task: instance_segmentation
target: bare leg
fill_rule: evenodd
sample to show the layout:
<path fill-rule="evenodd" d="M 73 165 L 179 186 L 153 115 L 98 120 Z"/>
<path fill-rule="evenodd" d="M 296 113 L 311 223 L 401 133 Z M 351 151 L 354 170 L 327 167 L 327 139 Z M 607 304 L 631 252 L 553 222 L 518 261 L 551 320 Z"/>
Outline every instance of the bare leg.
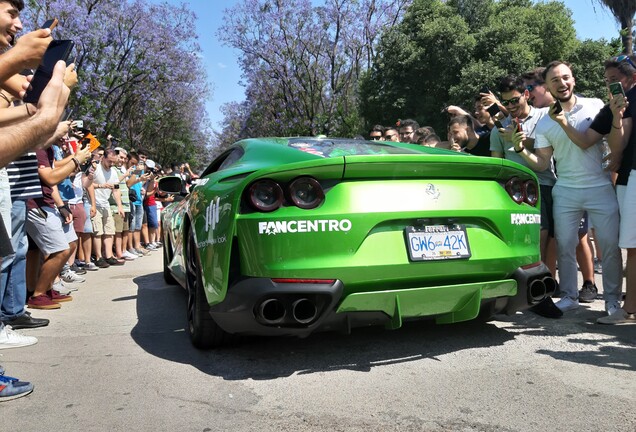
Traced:
<path fill-rule="evenodd" d="M 104 252 L 104 256 L 106 259 L 114 257 L 113 256 L 113 237 L 112 235 L 108 235 L 104 234 L 103 237 Z"/>
<path fill-rule="evenodd" d="M 43 295 L 48 291 L 64 265 L 70 255 L 70 249 L 66 249 L 66 250 L 54 253 L 47 257 L 42 264 L 39 277 L 35 286 L 34 296 Z"/>

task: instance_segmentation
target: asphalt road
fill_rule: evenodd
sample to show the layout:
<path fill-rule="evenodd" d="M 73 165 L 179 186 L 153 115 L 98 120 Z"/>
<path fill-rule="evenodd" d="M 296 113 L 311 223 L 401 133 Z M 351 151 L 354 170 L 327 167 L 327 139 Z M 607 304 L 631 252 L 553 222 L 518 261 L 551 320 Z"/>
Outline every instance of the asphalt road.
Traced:
<path fill-rule="evenodd" d="M 499 316 L 492 322 L 437 326 L 429 323 L 410 323 L 395 331 L 373 328 L 356 330 L 350 335 L 323 333 L 304 339 L 251 338 L 236 346 L 214 351 L 198 351 L 191 346 L 185 328 L 185 293 L 178 287 L 165 285 L 161 275 L 161 252 L 129 264 L 89 274 L 72 301 L 57 311 L 33 311 L 34 316 L 51 318 L 49 327 L 23 331 L 40 339 L 35 346 L 1 351 L 0 362 L 10 375 L 33 381 L 36 390 L 29 396 L 0 404 L 1 431 L 462 431 L 636 431 L 636 326 L 599 326 L 593 321 L 603 313 L 601 300 L 569 313 L 561 320 L 549 320 L 526 312 L 513 317 Z"/>

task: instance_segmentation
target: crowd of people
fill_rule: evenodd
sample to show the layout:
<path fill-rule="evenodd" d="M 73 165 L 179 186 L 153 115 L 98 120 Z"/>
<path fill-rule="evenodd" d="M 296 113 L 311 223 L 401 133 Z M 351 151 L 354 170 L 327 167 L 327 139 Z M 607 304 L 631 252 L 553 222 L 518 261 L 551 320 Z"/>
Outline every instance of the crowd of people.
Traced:
<path fill-rule="evenodd" d="M 104 146 L 74 120 L 62 120 L 70 91 L 78 82 L 74 66 L 59 62 L 37 104 L 21 102 L 30 80 L 20 72 L 37 67 L 52 39 L 50 29 L 41 29 L 16 37 L 23 27 L 19 17 L 24 0 L 0 0 L 0 96 L 6 105 L 0 109 L 0 236 L 1 277 L 0 286 L 0 349 L 34 345 L 38 340 L 16 330 L 47 326 L 50 320 L 35 317 L 27 310 L 60 309 L 85 280 L 87 273 L 137 260 L 161 247 L 159 216 L 161 206 L 174 198 L 157 191 L 157 178 L 164 174 L 180 175 L 187 183 L 197 177 L 186 163 L 161 169 L 143 150 L 126 150 L 110 136 Z M 602 274 L 606 315 L 597 321 L 603 324 L 636 323 L 636 221 L 636 162 L 633 149 L 636 136 L 630 105 L 636 108 L 636 57 L 619 56 L 604 62 L 606 83 L 620 82 L 626 94 L 611 94 L 608 103 L 575 94 L 575 79 L 569 64 L 557 61 L 522 75 L 502 77 L 496 93 L 485 87 L 476 97 L 473 114 L 455 105 L 447 108 L 450 118 L 444 140 L 431 128 L 408 118 L 391 127 L 374 126 L 369 135 L 372 140 L 400 141 L 465 152 L 476 156 L 505 158 L 527 166 L 538 174 L 541 193 L 541 257 L 555 275 L 558 261 L 560 301 L 554 303 L 550 297 L 532 309 L 539 314 L 553 318 L 597 299 L 595 268 L 587 232 L 592 232 L 597 256 L 596 271 Z M 7 376 L 0 365 L 0 401 L 23 396 L 34 390 L 31 383 Z M 620 247 L 627 249 L 626 296 L 622 302 L 623 270 Z M 579 290 L 577 279 L 577 260 L 585 282 Z"/>
<path fill-rule="evenodd" d="M 0 294 L 0 349 L 23 347 L 37 343 L 37 338 L 23 334 L 19 330 L 47 326 L 50 320 L 33 316 L 30 311 L 62 309 L 62 304 L 73 300 L 72 293 L 86 281 L 87 273 L 137 260 L 162 247 L 159 216 L 163 204 L 171 202 L 175 197 L 158 192 L 157 180 L 162 174 L 178 175 L 188 183 L 197 177 L 187 164 L 172 164 L 164 169 L 148 157 L 144 149 L 126 150 L 110 134 L 104 146 L 80 121 L 59 119 L 68 117 L 67 104 L 70 91 L 79 81 L 74 66 L 61 61 L 56 65 L 52 78 L 36 104 L 24 103 L 22 99 L 29 86 L 29 73 L 22 72 L 38 67 L 52 38 L 50 29 L 40 29 L 15 38 L 22 28 L 20 12 L 24 7 L 23 0 L 0 0 L 0 46 L 4 51 L 0 56 L 0 106 L 0 124 L 3 132 L 0 136 L 0 249 L 1 267 Z M 33 389 L 32 383 L 7 376 L 0 365 L 0 402 L 29 394 Z"/>
<path fill-rule="evenodd" d="M 473 114 L 457 106 L 450 106 L 446 109 L 450 117 L 447 129 L 447 139 L 443 142 L 430 126 L 422 127 L 412 119 L 398 121 L 396 126 L 374 126 L 369 135 L 372 140 L 397 141 L 448 149 L 483 157 L 505 158 L 530 168 L 536 173 L 540 187 L 541 203 L 540 250 L 542 259 L 554 275 L 558 274 L 557 303 L 549 298 L 530 309 L 541 315 L 555 319 L 579 307 L 580 302 L 594 302 L 598 296 L 594 273 L 601 273 L 603 281 L 603 298 L 607 315 L 596 320 L 601 324 L 623 324 L 636 323 L 636 212 L 636 159 L 634 155 L 636 129 L 632 127 L 632 109 L 636 109 L 636 56 L 619 55 L 604 62 L 604 81 L 614 91 L 608 91 L 608 104 L 596 98 L 587 98 L 575 93 L 575 78 L 568 63 L 557 61 L 520 75 L 509 75 L 500 79 L 496 94 L 485 86 L 476 97 Z M 627 266 L 623 269 L 621 247 L 627 251 Z M 583 285 L 578 287 L 577 263 L 583 277 Z M 623 305 L 623 273 L 627 278 Z"/>

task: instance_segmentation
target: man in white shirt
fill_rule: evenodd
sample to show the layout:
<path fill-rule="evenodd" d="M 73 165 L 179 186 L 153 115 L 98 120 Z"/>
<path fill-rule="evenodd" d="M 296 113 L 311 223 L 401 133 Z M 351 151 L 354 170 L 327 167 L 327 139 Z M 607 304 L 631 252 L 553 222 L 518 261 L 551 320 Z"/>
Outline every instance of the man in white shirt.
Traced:
<path fill-rule="evenodd" d="M 117 153 L 112 149 L 105 149 L 103 158 L 100 163 L 96 166 L 93 183 L 95 198 L 95 202 L 91 204 L 95 211 L 95 215 L 92 219 L 93 227 L 93 252 L 97 259 L 95 263 L 99 268 L 105 268 L 111 265 L 121 265 L 124 263 L 113 256 L 113 238 L 115 234 L 115 224 L 109 201 L 112 194 L 116 204 L 118 213 L 123 219 L 124 215 L 119 187 L 119 174 L 115 167 L 118 157 Z M 104 248 L 104 258 L 102 255 L 102 240 Z"/>
<path fill-rule="evenodd" d="M 601 141 L 589 145 L 575 144 L 568 137 L 564 129 L 571 127 L 583 132 L 587 129 L 604 104 L 600 99 L 574 96 L 575 79 L 568 64 L 556 60 L 547 65 L 544 73 L 546 85 L 557 101 L 550 109 L 550 116 L 542 118 L 537 125 L 534 154 L 522 144 L 523 133 L 514 134 L 515 151 L 535 170 L 542 170 L 548 167 L 552 156 L 556 159 L 558 178 L 553 190 L 555 233 L 557 239 L 560 285 L 563 297 L 556 305 L 563 311 L 578 309 L 577 273 L 575 251 L 578 240 L 578 228 L 582 213 L 586 210 L 596 230 L 596 239 L 603 253 L 603 279 L 605 308 L 609 315 L 618 310 L 622 284 L 622 263 L 618 241 L 619 216 L 617 198 L 608 172 L 603 169 L 603 149 Z"/>

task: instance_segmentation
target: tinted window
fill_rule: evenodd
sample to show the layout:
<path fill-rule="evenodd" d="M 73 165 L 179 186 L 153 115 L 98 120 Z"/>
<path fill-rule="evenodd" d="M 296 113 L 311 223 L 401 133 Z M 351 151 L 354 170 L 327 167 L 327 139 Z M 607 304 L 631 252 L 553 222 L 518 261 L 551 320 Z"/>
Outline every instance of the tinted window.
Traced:
<path fill-rule="evenodd" d="M 359 155 L 408 154 L 418 154 L 420 153 L 409 149 L 396 147 L 386 144 L 360 140 L 350 140 L 306 139 L 301 138 L 297 139 L 290 139 L 288 145 L 298 150 L 327 158 L 334 157 Z"/>

